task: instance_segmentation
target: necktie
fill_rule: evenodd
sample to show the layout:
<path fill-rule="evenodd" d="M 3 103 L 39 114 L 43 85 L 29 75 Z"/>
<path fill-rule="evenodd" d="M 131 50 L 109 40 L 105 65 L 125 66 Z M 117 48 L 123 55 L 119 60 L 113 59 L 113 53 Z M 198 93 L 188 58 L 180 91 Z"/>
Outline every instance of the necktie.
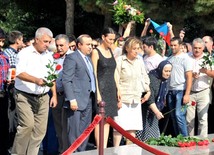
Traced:
<path fill-rule="evenodd" d="M 86 61 L 86 64 L 89 71 L 89 73 L 91 81 L 91 89 L 94 93 L 95 92 L 95 88 L 96 90 L 95 85 L 95 78 L 94 77 L 92 64 L 90 62 L 87 56 L 85 57 Z"/>

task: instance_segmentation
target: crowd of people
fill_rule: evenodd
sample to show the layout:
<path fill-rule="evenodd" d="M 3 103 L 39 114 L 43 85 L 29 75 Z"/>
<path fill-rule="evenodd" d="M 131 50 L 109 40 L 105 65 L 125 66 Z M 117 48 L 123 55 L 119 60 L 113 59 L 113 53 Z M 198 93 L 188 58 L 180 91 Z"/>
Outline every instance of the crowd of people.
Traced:
<path fill-rule="evenodd" d="M 174 34 L 171 23 L 167 23 L 171 38 L 169 46 L 165 42 L 161 54 L 157 50 L 157 39 L 153 36 L 147 36 L 147 32 L 151 19 L 147 19 L 140 37 L 129 36 L 134 22 L 129 22 L 123 34 L 119 34 L 111 28 L 105 28 L 98 40 L 87 34 L 82 34 L 78 37 L 59 34 L 54 37 L 52 31 L 45 27 L 38 28 L 33 39 L 26 43 L 23 42 L 24 35 L 18 31 L 12 31 L 7 35 L 0 29 L 0 110 L 0 119 L 4 125 L 0 127 L 0 154 L 5 155 L 9 154 L 20 155 L 37 155 L 47 130 L 48 116 L 51 112 L 58 142 L 58 154 L 63 153 L 83 132 L 91 122 L 95 114 L 99 114 L 99 105 L 100 101 L 105 101 L 105 117 L 110 117 L 125 130 L 141 141 L 145 141 L 152 137 L 157 138 L 165 129 L 168 121 L 160 122 L 160 120 L 172 118 L 173 135 L 193 136 L 198 135 L 208 138 L 208 111 L 212 98 L 212 86 L 214 74 L 213 66 L 209 62 L 205 63 L 205 56 L 210 59 L 213 57 L 213 40 L 211 36 L 205 36 L 201 38 L 195 38 L 192 43 L 184 43 L 185 31 L 181 30 L 177 38 Z M 104 122 L 104 148 L 108 147 L 109 137 L 113 139 L 113 146 L 121 145 L 122 134 L 113 129 L 113 137 L 109 134 L 111 129 L 109 124 Z M 47 85 L 46 79 L 50 73 L 46 65 L 50 64 L 62 66 L 57 69 L 57 76 L 56 80 L 51 81 L 52 85 Z M 76 152 L 85 151 L 89 141 L 89 137 L 77 148 Z M 99 148 L 99 124 L 95 129 L 94 134 L 96 147 Z M 11 69 L 15 69 L 16 77 L 11 77 Z M 164 109 L 169 109 L 170 114 L 164 115 Z M 8 40 L 9 45 L 5 48 L 3 43 Z M 129 140 L 125 138 L 126 144 L 131 144 Z M 191 106 L 193 101 L 197 105 Z M 53 56 L 56 52 L 58 57 Z"/>

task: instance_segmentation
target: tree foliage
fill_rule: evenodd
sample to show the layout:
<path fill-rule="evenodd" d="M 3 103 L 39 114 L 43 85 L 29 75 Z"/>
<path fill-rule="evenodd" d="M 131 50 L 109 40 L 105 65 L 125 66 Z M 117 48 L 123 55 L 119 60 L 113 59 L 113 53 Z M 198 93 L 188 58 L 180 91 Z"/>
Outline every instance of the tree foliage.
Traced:
<path fill-rule="evenodd" d="M 34 17 L 31 12 L 25 12 L 17 7 L 17 5 L 13 2 L 0 2 L 1 3 L 1 7 L 3 7 L 6 9 L 1 9 L 0 12 L 0 26 L 5 32 L 9 32 L 13 30 L 18 30 L 22 32 L 22 33 L 26 33 L 35 29 L 34 25 L 32 25 L 31 26 L 30 21 L 33 20 L 33 16 Z M 27 25 L 29 26 L 26 26 Z"/>
<path fill-rule="evenodd" d="M 201 37 L 201 35 L 212 33 L 214 30 L 213 16 L 214 16 L 214 0 L 178 0 L 174 1 L 170 0 L 123 0 L 128 4 L 132 5 L 133 7 L 138 6 L 135 8 L 142 8 L 146 18 L 150 17 L 152 19 L 161 24 L 165 22 L 169 22 L 173 25 L 173 29 L 176 35 L 181 28 L 186 28 L 186 36 L 190 37 L 191 39 L 195 37 Z M 27 35 L 34 34 L 36 28 L 43 26 L 49 27 L 54 33 L 54 34 L 65 33 L 66 8 L 65 1 L 59 0 L 5 0 L 0 2 L 1 9 L 0 12 L 0 27 L 8 32 L 12 30 L 19 30 Z M 95 36 L 100 33 L 104 25 L 108 25 L 106 21 L 108 19 L 112 23 L 112 11 L 113 7 L 112 3 L 116 0 L 80 0 L 75 2 L 74 23 L 74 32 L 77 36 L 81 33 L 91 33 Z M 137 24 L 137 29 L 143 26 L 144 24 Z M 119 27 L 114 25 L 111 27 Z M 73 24 L 68 22 L 67 24 Z"/>

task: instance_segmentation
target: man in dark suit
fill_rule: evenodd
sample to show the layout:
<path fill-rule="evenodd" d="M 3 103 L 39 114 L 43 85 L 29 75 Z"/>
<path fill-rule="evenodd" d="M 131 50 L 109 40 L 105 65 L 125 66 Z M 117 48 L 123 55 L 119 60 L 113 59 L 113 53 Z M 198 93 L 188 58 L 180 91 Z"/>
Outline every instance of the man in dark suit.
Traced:
<path fill-rule="evenodd" d="M 80 35 L 77 39 L 77 50 L 73 53 L 67 55 L 64 61 L 63 67 L 62 80 L 63 85 L 65 94 L 65 99 L 66 101 L 64 105 L 64 114 L 67 118 L 67 129 L 68 137 L 70 145 L 79 137 L 88 126 L 91 122 L 92 116 L 92 109 L 94 104 L 95 84 L 95 79 L 92 65 L 91 60 L 88 56 L 91 52 L 92 48 L 91 44 L 93 39 L 88 35 L 84 34 L 85 35 Z M 88 139 L 86 139 L 82 144 L 76 151 L 78 152 L 85 151 L 87 145 Z"/>

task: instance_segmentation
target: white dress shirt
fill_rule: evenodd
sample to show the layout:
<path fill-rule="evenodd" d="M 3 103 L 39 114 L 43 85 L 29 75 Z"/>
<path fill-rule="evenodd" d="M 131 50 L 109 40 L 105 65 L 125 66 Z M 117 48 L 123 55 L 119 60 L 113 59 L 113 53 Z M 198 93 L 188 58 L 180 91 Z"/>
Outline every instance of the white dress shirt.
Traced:
<path fill-rule="evenodd" d="M 48 75 L 48 73 L 49 69 L 45 66 L 49 63 L 51 63 L 52 64 L 54 60 L 51 52 L 46 51 L 42 53 L 41 54 L 37 52 L 33 45 L 28 47 L 27 47 L 20 51 L 17 56 L 16 65 L 16 76 L 20 74 L 21 73 L 25 72 L 30 75 L 35 77 L 45 79 Z M 42 94 L 47 92 L 51 89 L 49 87 L 45 86 L 40 86 L 34 83 L 24 81 L 18 78 L 16 78 L 15 81 L 15 88 L 21 91 L 34 94 Z"/>

